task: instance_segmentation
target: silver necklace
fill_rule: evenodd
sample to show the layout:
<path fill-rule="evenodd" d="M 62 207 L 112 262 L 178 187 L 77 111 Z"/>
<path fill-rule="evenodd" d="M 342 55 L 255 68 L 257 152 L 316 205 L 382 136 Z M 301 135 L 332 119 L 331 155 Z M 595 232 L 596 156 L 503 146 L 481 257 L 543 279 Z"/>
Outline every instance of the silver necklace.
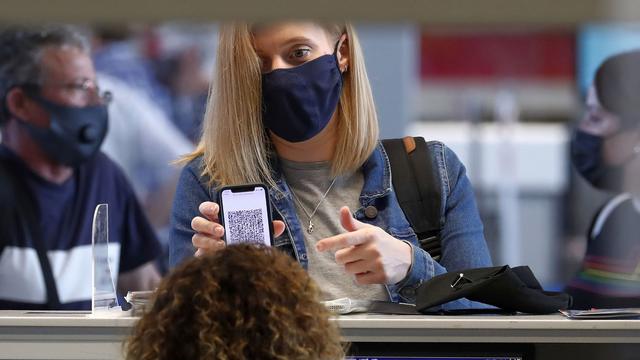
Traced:
<path fill-rule="evenodd" d="M 314 230 L 314 224 L 312 223 L 312 219 L 319 207 L 322 203 L 333 186 L 336 181 L 337 177 L 334 178 L 322 197 L 313 210 L 310 215 L 307 211 L 300 200 L 298 198 L 292 188 L 291 189 L 292 194 L 294 198 L 298 203 L 300 207 L 308 218 L 309 221 L 307 231 L 310 235 Z"/>

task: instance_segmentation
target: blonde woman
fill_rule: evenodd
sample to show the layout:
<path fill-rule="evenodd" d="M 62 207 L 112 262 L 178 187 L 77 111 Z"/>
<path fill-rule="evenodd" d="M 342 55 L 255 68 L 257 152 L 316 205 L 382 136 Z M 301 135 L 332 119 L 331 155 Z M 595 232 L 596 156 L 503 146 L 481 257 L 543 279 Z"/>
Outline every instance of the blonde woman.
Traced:
<path fill-rule="evenodd" d="M 277 250 L 246 245 L 234 245 L 216 253 L 187 261 L 173 271 L 161 284 L 156 292 L 153 305 L 137 324 L 127 345 L 126 358 L 131 360 L 218 359 L 232 360 L 249 359 L 283 359 L 315 360 L 344 359 L 344 354 L 337 327 L 329 321 L 329 312 L 319 301 L 318 288 L 301 267 L 290 258 Z"/>
<path fill-rule="evenodd" d="M 221 27 L 215 80 L 212 87 L 204 122 L 203 136 L 196 151 L 189 156 L 178 185 L 172 215 L 170 263 L 175 265 L 192 256 L 224 248 L 224 229 L 218 222 L 217 188 L 226 185 L 262 182 L 269 186 L 274 222 L 274 246 L 288 253 L 300 263 L 320 286 L 324 299 L 347 297 L 358 299 L 415 302 L 415 288 L 436 275 L 465 268 L 489 266 L 490 261 L 472 189 L 463 166 L 452 152 L 441 143 L 429 144 L 443 196 L 442 258 L 437 262 L 418 246 L 417 238 L 399 206 L 392 187 L 389 160 L 378 139 L 378 128 L 375 107 L 358 38 L 352 26 L 303 22 L 284 22 L 257 25 L 233 24 Z M 458 301 L 453 307 L 468 306 L 468 302 Z"/>

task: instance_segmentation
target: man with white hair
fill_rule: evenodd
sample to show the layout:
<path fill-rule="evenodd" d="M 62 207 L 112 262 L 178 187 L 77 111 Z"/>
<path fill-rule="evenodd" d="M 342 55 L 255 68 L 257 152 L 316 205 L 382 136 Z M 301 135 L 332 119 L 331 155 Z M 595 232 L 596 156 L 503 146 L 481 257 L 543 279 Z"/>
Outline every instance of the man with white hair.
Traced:
<path fill-rule="evenodd" d="M 96 76 L 85 39 L 68 26 L 24 29 L 7 29 L 0 33 L 0 130 L 3 136 L 0 149 L 0 309 L 91 309 L 92 278 L 91 225 L 95 205 L 109 203 L 109 251 L 111 268 L 118 276 L 118 291 L 152 289 L 161 278 L 153 263 L 161 251 L 153 231 L 143 213 L 129 184 L 119 168 L 99 150 L 106 135 L 108 124 L 107 104 L 109 97 L 101 94 L 96 83 Z"/>

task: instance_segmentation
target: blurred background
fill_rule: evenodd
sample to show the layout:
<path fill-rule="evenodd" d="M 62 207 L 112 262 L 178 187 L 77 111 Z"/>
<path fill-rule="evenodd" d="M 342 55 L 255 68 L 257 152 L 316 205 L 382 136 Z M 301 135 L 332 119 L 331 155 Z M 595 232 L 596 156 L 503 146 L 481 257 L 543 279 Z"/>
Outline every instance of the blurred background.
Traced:
<path fill-rule="evenodd" d="M 561 289 L 575 274 L 585 254 L 587 229 L 595 212 L 613 195 L 593 189 L 571 167 L 569 147 L 573 129 L 585 110 L 584 101 L 596 69 L 608 55 L 640 47 L 640 24 L 633 14 L 640 14 L 640 5 L 633 1 L 576 0 L 563 2 L 472 1 L 418 2 L 406 0 L 305 3 L 243 1 L 225 2 L 112 2 L 106 3 L 71 1 L 10 1 L 3 1 L 0 23 L 64 22 L 81 26 L 92 39 L 94 59 L 102 88 L 115 94 L 110 116 L 123 117 L 121 135 L 109 138 L 102 149 L 124 167 L 159 234 L 164 240 L 171 198 L 179 169 L 168 162 L 191 150 L 198 139 L 207 93 L 214 68 L 218 23 L 230 19 L 265 20 L 285 18 L 353 19 L 360 33 L 377 106 L 383 138 L 412 135 L 445 142 L 465 163 L 476 192 L 487 239 L 495 264 L 529 265 L 547 289 Z M 118 144 L 125 136 L 156 139 L 140 146 L 145 151 L 135 153 Z M 154 173 L 143 170 L 154 165 Z"/>

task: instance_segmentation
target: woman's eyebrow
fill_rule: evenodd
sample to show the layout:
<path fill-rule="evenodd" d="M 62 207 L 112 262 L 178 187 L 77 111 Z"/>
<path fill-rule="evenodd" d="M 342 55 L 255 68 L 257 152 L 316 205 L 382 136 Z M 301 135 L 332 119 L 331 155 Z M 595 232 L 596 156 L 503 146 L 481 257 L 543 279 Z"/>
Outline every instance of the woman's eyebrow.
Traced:
<path fill-rule="evenodd" d="M 283 42 L 278 46 L 281 49 L 285 48 L 292 45 L 293 44 L 302 44 L 300 43 L 308 44 L 313 47 L 317 47 L 317 46 L 316 42 L 309 38 L 302 36 L 296 36 L 291 38 L 290 38 Z M 257 49 L 255 49 L 256 53 L 259 57 L 268 56 L 268 52 L 264 52 Z"/>
<path fill-rule="evenodd" d="M 316 44 L 312 39 L 305 37 L 301 36 L 298 36 L 291 38 L 282 43 L 282 46 L 287 46 L 292 44 L 305 43 L 315 46 Z"/>

